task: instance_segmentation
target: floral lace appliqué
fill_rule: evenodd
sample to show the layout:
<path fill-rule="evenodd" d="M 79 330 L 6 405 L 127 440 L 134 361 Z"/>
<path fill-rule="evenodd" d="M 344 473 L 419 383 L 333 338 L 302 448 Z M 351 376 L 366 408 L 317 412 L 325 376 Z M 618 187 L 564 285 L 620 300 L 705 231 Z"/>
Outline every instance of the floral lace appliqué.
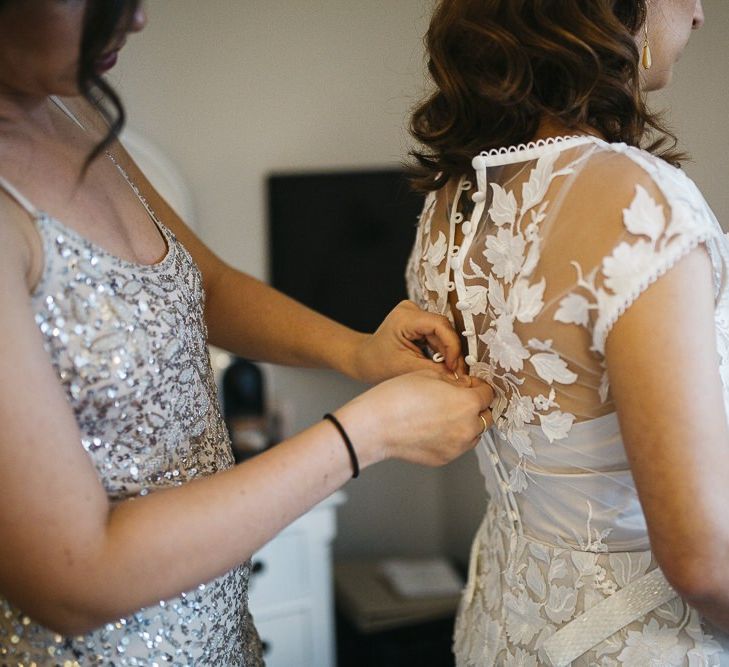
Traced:
<path fill-rule="evenodd" d="M 488 217 L 495 227 L 493 233 L 487 234 L 481 251 L 490 269 L 488 275 L 472 258 L 469 262 L 469 271 L 464 268 L 462 274 L 467 296 L 458 303 L 467 322 L 484 313 L 489 324 L 485 332 L 476 337 L 484 345 L 476 363 L 472 364 L 473 372 L 493 383 L 497 396 L 492 408 L 496 425 L 519 455 L 519 461 L 511 473 L 510 483 L 512 492 L 522 492 L 527 483 L 523 459 L 535 459 L 529 425 L 537 425 L 550 442 L 566 438 L 575 420 L 574 415 L 561 411 L 553 389 L 534 398 L 522 394 L 520 389 L 523 382 L 518 375 L 528 363 L 540 379 L 551 388 L 556 383 L 568 386 L 577 380 L 577 375 L 569 369 L 567 362 L 553 349 L 552 340 L 531 339 L 524 341 L 515 330 L 515 323 L 532 323 L 543 309 L 546 279 L 535 280 L 534 273 L 540 258 L 542 237 L 540 230 L 550 203 L 545 196 L 554 179 L 571 174 L 580 159 L 559 170 L 555 170 L 556 153 L 549 153 L 538 159 L 522 189 L 521 204 L 513 191 L 491 182 L 492 197 Z M 476 203 L 486 201 L 485 193 L 480 190 L 472 197 Z M 474 218 L 481 213 L 476 209 Z"/>

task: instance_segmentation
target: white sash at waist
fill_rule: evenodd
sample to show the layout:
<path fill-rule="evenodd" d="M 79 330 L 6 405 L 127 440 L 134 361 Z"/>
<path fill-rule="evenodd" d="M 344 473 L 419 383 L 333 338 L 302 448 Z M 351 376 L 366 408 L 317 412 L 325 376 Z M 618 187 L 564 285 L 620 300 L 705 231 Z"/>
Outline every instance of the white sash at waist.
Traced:
<path fill-rule="evenodd" d="M 574 660 L 624 627 L 646 615 L 661 605 L 676 597 L 677 593 L 670 585 L 660 569 L 656 568 L 595 605 L 570 622 L 545 641 L 541 648 L 545 664 L 554 667 L 566 667 Z"/>
<path fill-rule="evenodd" d="M 672 588 L 659 568 L 655 569 L 634 580 L 579 615 L 546 640 L 539 649 L 543 664 L 552 667 L 564 667 L 621 629 L 678 596 L 676 591 Z M 480 555 L 483 544 L 484 534 L 489 527 L 491 518 L 488 511 L 474 538 L 470 554 L 468 580 L 463 595 L 463 604 L 470 605 L 476 592 Z"/>

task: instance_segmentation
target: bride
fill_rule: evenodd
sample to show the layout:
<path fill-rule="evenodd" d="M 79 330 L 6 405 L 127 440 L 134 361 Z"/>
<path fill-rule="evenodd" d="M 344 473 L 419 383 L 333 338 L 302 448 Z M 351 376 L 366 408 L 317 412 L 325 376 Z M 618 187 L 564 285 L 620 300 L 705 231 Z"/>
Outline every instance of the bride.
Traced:
<path fill-rule="evenodd" d="M 729 514 L 729 431 L 726 408 L 729 401 L 729 242 L 695 184 L 681 170 L 675 140 L 645 105 L 643 92 L 664 88 L 691 33 L 705 22 L 700 0 L 489 0 L 441 0 L 435 11 L 426 41 L 435 91 L 413 114 L 412 129 L 421 145 L 417 183 L 428 194 L 408 272 L 411 296 L 423 308 L 448 316 L 461 334 L 471 373 L 495 386 L 494 425 L 477 450 L 491 503 L 473 544 L 468 582 L 455 626 L 455 653 L 458 666 L 515 665 L 729 665 Z"/>

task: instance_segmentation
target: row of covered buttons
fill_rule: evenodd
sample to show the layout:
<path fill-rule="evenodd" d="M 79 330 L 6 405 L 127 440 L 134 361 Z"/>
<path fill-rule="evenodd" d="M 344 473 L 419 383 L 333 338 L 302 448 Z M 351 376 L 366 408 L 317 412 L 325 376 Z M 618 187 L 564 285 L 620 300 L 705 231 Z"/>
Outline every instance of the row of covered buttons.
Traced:
<path fill-rule="evenodd" d="M 507 480 L 507 473 L 495 449 L 493 441 L 486 437 L 487 448 L 489 449 L 489 455 L 499 485 L 503 493 L 508 507 L 507 514 L 512 523 L 514 528 L 518 529 L 520 524 L 519 516 L 516 510 L 516 502 Z"/>

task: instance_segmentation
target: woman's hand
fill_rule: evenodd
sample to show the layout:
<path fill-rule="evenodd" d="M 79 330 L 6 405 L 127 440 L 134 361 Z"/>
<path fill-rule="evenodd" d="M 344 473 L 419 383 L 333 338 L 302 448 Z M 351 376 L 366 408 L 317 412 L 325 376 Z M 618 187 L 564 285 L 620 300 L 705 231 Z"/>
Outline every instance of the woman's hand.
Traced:
<path fill-rule="evenodd" d="M 360 380 L 370 383 L 376 383 L 400 375 L 421 370 L 434 370 L 440 374 L 451 374 L 455 371 L 459 377 L 466 376 L 468 372 L 461 354 L 461 346 L 459 337 L 446 317 L 424 311 L 410 301 L 403 301 L 391 311 L 374 334 L 364 335 L 354 350 L 351 375 Z M 444 357 L 444 363 L 440 364 L 427 359 L 418 344 L 427 346 Z"/>
<path fill-rule="evenodd" d="M 450 462 L 475 446 L 484 432 L 493 422 L 489 408 L 494 396 L 492 388 L 477 378 L 463 376 L 459 379 L 430 370 L 400 376 L 381 383 L 339 409 L 336 414 L 351 438 L 363 467 L 384 459 L 393 458 L 428 466 L 440 466 Z"/>

